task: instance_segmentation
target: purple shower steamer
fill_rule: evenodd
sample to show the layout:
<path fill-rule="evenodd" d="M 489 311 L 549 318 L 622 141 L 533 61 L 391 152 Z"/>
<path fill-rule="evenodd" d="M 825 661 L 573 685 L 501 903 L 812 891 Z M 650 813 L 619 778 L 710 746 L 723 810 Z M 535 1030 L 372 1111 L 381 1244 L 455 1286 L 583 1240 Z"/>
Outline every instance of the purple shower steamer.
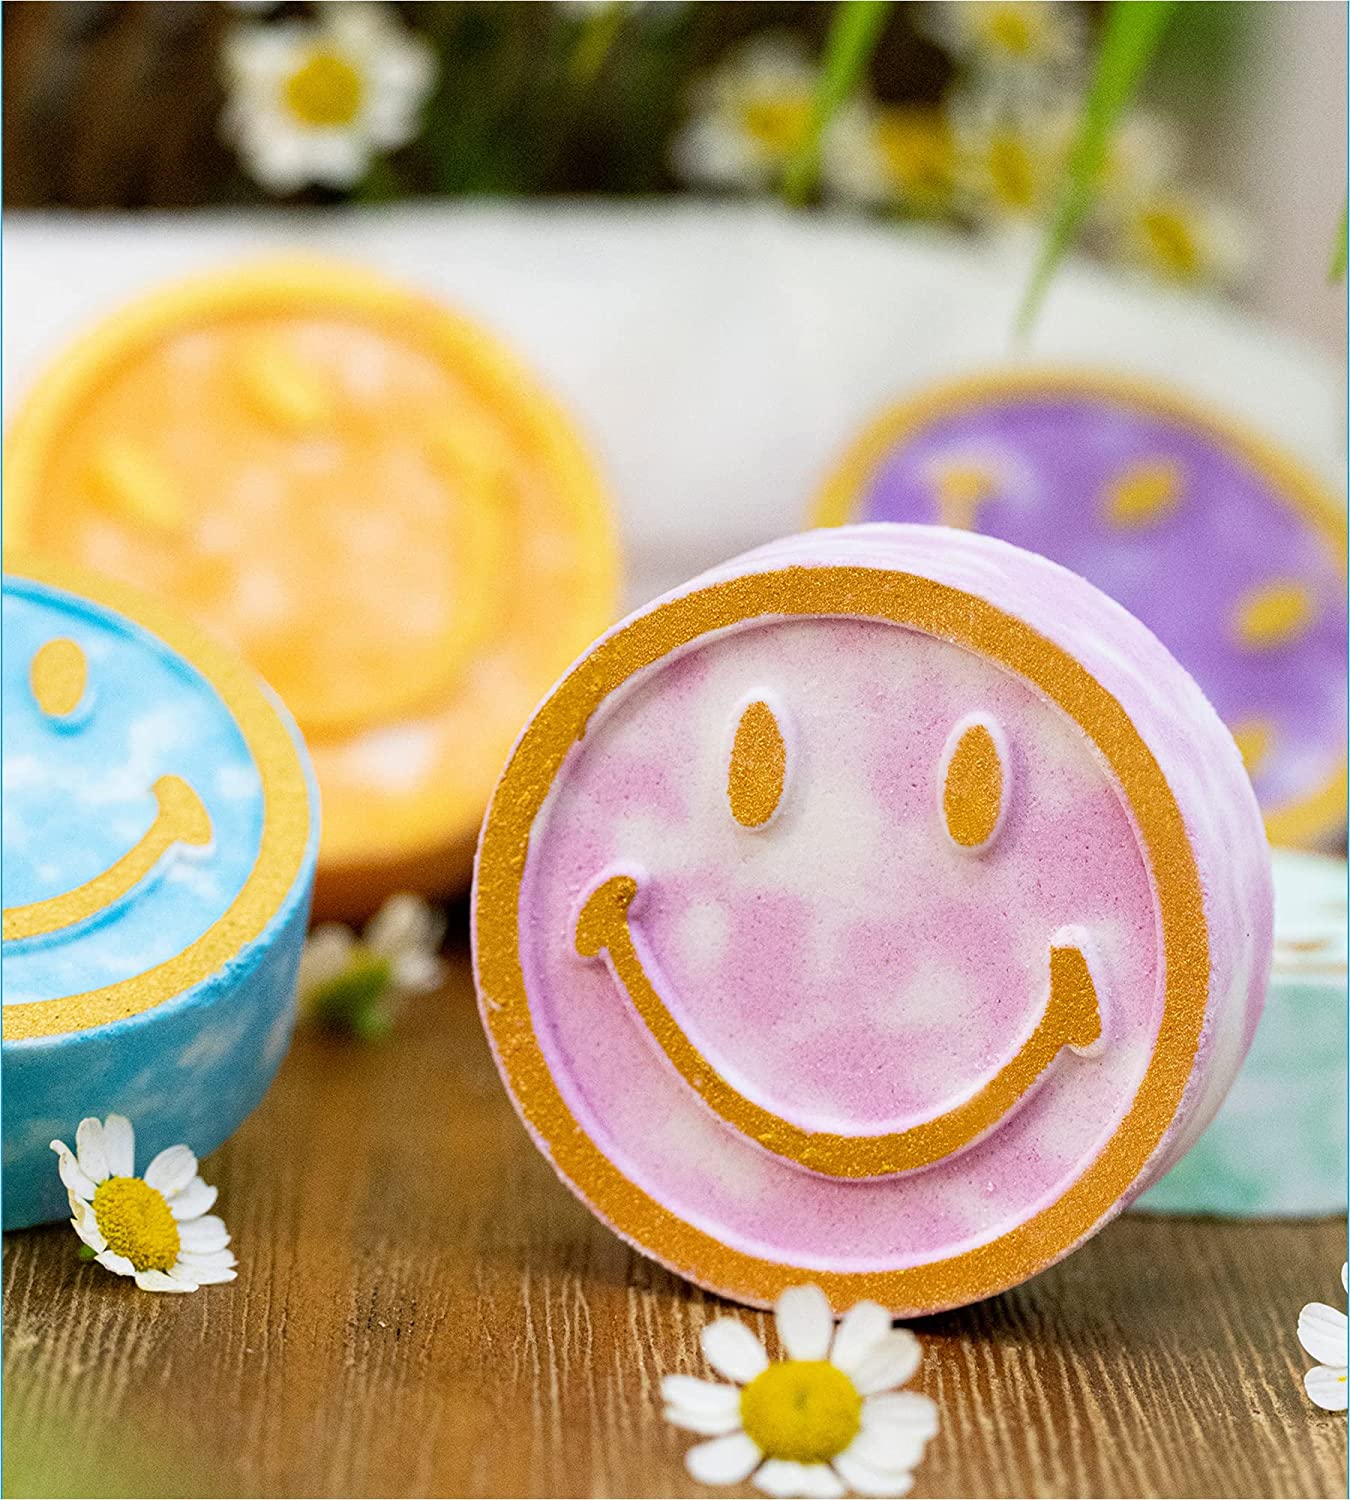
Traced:
<path fill-rule="evenodd" d="M 970 528 L 1041 553 L 1089 579 L 1143 620 L 1193 675 L 1237 739 L 1275 844 L 1318 844 L 1340 833 L 1346 814 L 1346 520 L 1343 502 L 1289 455 L 1172 392 L 1083 370 L 994 372 L 929 389 L 881 413 L 854 442 L 823 490 L 815 517 L 820 524 L 866 521 L 928 522 Z"/>

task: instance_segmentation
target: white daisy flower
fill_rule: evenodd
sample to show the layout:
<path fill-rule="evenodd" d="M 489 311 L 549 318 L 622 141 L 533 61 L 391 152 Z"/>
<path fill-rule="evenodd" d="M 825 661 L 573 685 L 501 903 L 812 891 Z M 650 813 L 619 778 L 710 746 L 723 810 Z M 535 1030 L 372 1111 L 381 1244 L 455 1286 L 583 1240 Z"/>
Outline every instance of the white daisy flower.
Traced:
<path fill-rule="evenodd" d="M 417 134 L 422 110 L 435 81 L 435 56 L 426 41 L 402 27 L 388 6 L 355 1 L 322 5 L 316 18 L 236 26 L 225 44 L 224 59 L 228 98 L 221 124 L 222 136 L 235 147 L 251 174 L 271 193 L 286 194 L 313 183 L 337 189 L 350 188 L 364 175 L 375 155 L 404 145 Z"/>
<path fill-rule="evenodd" d="M 186 1145 L 176 1145 L 159 1152 L 140 1178 L 134 1175 L 135 1138 L 132 1123 L 120 1114 L 109 1114 L 103 1122 L 90 1116 L 77 1126 L 75 1154 L 59 1139 L 49 1143 L 58 1156 L 60 1177 L 68 1192 L 73 1227 L 96 1262 L 119 1275 L 133 1277 L 138 1287 L 145 1291 L 192 1292 L 205 1285 L 234 1280 L 236 1260 L 228 1248 L 231 1239 L 221 1218 L 208 1213 L 218 1193 L 197 1174 L 197 1158 Z"/>
<path fill-rule="evenodd" d="M 936 109 L 911 105 L 873 106 L 863 104 L 839 113 L 823 146 L 822 175 L 827 187 L 840 197 L 857 202 L 895 208 L 925 216 L 941 215 L 951 208 L 955 159 L 951 129 L 943 115 Z"/>
<path fill-rule="evenodd" d="M 921 11 L 921 29 L 955 59 L 976 70 L 1017 75 L 1049 70 L 1061 73 L 1077 68 L 1083 56 L 1083 24 L 1077 6 L 1061 0 L 957 0 L 947 3 L 928 3 Z"/>
<path fill-rule="evenodd" d="M 402 893 L 390 897 L 358 936 L 341 923 L 325 923 L 312 930 L 302 955 L 297 984 L 300 1009 L 328 1023 L 364 1036 L 377 1035 L 387 1030 L 392 1018 L 390 1008 L 402 999 L 436 990 L 444 980 L 445 965 L 438 952 L 446 927 L 445 917 L 417 895 Z"/>
<path fill-rule="evenodd" d="M 692 117 L 671 143 L 675 171 L 689 182 L 723 188 L 765 189 L 777 183 L 804 138 L 809 123 L 816 72 L 799 43 L 789 36 L 771 34 L 754 38 L 728 55 L 696 88 L 691 99 Z"/>
<path fill-rule="evenodd" d="M 1303 1347 L 1319 1364 L 1305 1374 L 1304 1383 L 1309 1398 L 1318 1406 L 1331 1411 L 1345 1411 L 1347 1407 L 1347 1315 L 1323 1303 L 1310 1303 L 1301 1309 L 1298 1324 L 1298 1338 Z M 1347 1284 L 1347 1267 L 1343 1265 L 1341 1275 L 1343 1290 Z"/>
<path fill-rule="evenodd" d="M 1229 287 L 1240 280 L 1252 257 L 1248 230 L 1240 218 L 1224 205 L 1182 190 L 1166 187 L 1133 198 L 1116 214 L 1110 235 L 1115 249 L 1124 260 L 1160 280 L 1186 285 L 1210 284 Z"/>
<path fill-rule="evenodd" d="M 866 1496 L 902 1496 L 910 1487 L 913 1470 L 938 1427 L 936 1404 L 921 1394 L 896 1389 L 912 1377 L 921 1358 L 918 1340 L 907 1330 L 892 1327 L 890 1314 L 876 1303 L 860 1302 L 844 1315 L 836 1332 L 829 1304 L 819 1288 L 807 1284 L 785 1290 L 775 1306 L 776 1328 L 787 1359 L 772 1363 L 759 1339 L 742 1323 L 725 1317 L 705 1327 L 700 1343 L 710 1364 L 729 1384 L 672 1374 L 661 1381 L 666 1417 L 673 1425 L 708 1438 L 686 1453 L 687 1471 L 702 1484 L 724 1486 L 747 1480 L 769 1496 L 840 1497 L 851 1491 Z"/>
<path fill-rule="evenodd" d="M 1068 97 L 1029 90 L 997 88 L 956 96 L 948 111 L 954 142 L 956 193 L 959 205 L 976 220 L 988 224 L 1021 224 L 1044 219 L 1052 207 L 1060 185 L 1073 135 L 1073 105 Z"/>

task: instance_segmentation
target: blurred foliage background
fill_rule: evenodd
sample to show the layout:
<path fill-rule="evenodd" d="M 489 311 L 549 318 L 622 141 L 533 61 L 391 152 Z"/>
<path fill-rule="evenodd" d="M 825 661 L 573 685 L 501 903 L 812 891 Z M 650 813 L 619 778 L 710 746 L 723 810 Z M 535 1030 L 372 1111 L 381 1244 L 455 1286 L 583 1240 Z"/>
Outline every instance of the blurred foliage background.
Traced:
<path fill-rule="evenodd" d="M 438 73 L 421 134 L 357 187 L 363 199 L 435 194 L 652 193 L 688 187 L 671 162 L 670 145 L 686 118 L 696 82 L 748 37 L 796 36 L 810 57 L 820 53 L 833 8 L 826 3 L 657 3 L 629 5 L 441 2 L 389 6 L 435 50 Z M 12 0 L 4 5 L 4 194 L 6 205 L 169 206 L 258 202 L 268 194 L 250 179 L 218 132 L 227 93 L 220 58 L 228 32 L 242 25 L 273 25 L 314 13 L 313 5 L 242 6 L 210 3 L 46 3 Z M 1198 115 L 1231 72 L 1248 6 L 1197 0 L 1183 6 L 1153 80 L 1157 95 L 1185 116 Z M 881 102 L 937 105 L 954 82 L 955 64 L 923 27 L 922 6 L 901 4 L 890 11 L 869 71 L 872 90 Z M 1075 5 L 1091 38 L 1098 7 Z M 311 188 L 314 202 L 342 195 Z"/>

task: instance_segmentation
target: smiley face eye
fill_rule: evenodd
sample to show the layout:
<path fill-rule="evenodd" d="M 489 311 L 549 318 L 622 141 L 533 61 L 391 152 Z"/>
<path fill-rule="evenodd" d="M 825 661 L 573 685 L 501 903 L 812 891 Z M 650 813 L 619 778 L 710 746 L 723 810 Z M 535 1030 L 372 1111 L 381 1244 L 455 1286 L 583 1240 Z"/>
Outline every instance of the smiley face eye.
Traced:
<path fill-rule="evenodd" d="M 956 847 L 969 852 L 983 852 L 991 845 L 1001 825 L 1010 792 L 1009 762 L 1001 731 L 994 720 L 984 715 L 973 715 L 959 722 L 952 731 L 943 754 L 941 800 L 946 829 Z"/>
<path fill-rule="evenodd" d="M 737 726 L 728 769 L 727 793 L 733 816 L 741 826 L 752 829 L 764 827 L 774 815 L 782 798 L 786 775 L 786 743 L 776 717 L 766 702 L 757 699 L 744 709 Z"/>
<path fill-rule="evenodd" d="M 43 713 L 53 719 L 69 719 L 85 698 L 88 674 L 87 660 L 83 651 L 75 641 L 63 636 L 48 641 L 35 653 L 30 666 L 30 683 L 34 698 Z"/>

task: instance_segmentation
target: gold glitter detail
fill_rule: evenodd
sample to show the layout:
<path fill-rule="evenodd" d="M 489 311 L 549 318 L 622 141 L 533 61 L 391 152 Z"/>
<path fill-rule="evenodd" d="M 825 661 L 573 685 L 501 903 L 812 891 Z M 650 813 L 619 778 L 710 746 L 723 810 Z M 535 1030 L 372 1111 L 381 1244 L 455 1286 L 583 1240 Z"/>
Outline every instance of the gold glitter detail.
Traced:
<path fill-rule="evenodd" d="M 122 516 L 154 531 L 173 533 L 181 532 L 186 524 L 186 509 L 182 495 L 171 476 L 156 456 L 129 437 L 108 440 L 95 455 L 89 477 L 91 484 L 105 506 Z"/>
<path fill-rule="evenodd" d="M 158 778 L 151 788 L 159 810 L 150 828 L 130 851 L 101 874 L 81 886 L 41 902 L 3 910 L 3 939 L 9 941 L 44 935 L 85 921 L 123 898 L 146 877 L 164 855 L 178 843 L 202 847 L 211 844 L 212 822 L 195 789 L 175 774 Z"/>
<path fill-rule="evenodd" d="M 1121 529 L 1136 529 L 1158 521 L 1175 510 L 1181 496 L 1181 478 L 1176 466 L 1171 462 L 1149 460 L 1130 466 L 1108 486 L 1104 508 L 1106 518 L 1110 524 Z"/>
<path fill-rule="evenodd" d="M 994 834 L 1003 809 L 1004 773 L 994 736 L 984 724 L 974 723 L 962 732 L 947 762 L 943 788 L 943 812 L 948 832 L 955 843 L 964 848 L 975 850 L 987 844 Z"/>
<path fill-rule="evenodd" d="M 936 500 L 939 520 L 942 524 L 959 529 L 973 530 L 977 528 L 978 512 L 996 493 L 996 477 L 985 468 L 966 465 L 951 465 L 944 468 L 938 476 Z"/>
<path fill-rule="evenodd" d="M 110 1177 L 97 1186 L 92 1204 L 95 1221 L 112 1252 L 129 1260 L 137 1271 L 158 1270 L 167 1273 L 177 1261 L 181 1245 L 180 1231 L 165 1197 L 142 1179 L 134 1177 Z"/>
<path fill-rule="evenodd" d="M 745 828 L 761 827 L 772 817 L 782 797 L 786 768 L 786 746 L 776 719 L 767 703 L 758 700 L 746 708 L 738 723 L 728 769 L 728 797 L 734 818 Z"/>
<path fill-rule="evenodd" d="M 45 642 L 35 653 L 30 666 L 30 682 L 33 695 L 41 711 L 49 717 L 62 718 L 73 712 L 83 699 L 87 683 L 87 662 L 84 652 L 75 641 L 63 636 Z"/>
<path fill-rule="evenodd" d="M 810 524 L 833 527 L 853 521 L 879 470 L 900 444 L 911 442 L 937 422 L 993 401 L 1091 395 L 1102 399 L 1128 403 L 1152 415 L 1205 430 L 1216 443 L 1256 471 L 1285 505 L 1308 526 L 1330 555 L 1343 580 L 1346 576 L 1347 534 L 1344 506 L 1323 482 L 1278 447 L 1253 436 L 1249 430 L 1148 381 L 1063 367 L 1005 370 L 946 383 L 884 410 L 858 435 L 820 491 Z M 1320 786 L 1292 801 L 1262 807 L 1268 838 L 1273 845 L 1317 845 L 1344 828 L 1347 811 L 1347 764 L 1344 752 Z"/>
<path fill-rule="evenodd" d="M 770 1364 L 745 1387 L 740 1396 L 740 1411 L 743 1429 L 767 1458 L 809 1464 L 827 1462 L 848 1447 L 861 1428 L 862 1398 L 851 1378 L 826 1360 L 785 1360 Z"/>
<path fill-rule="evenodd" d="M 1176 1114 L 1191 1073 L 1210 988 L 1210 959 L 1202 889 L 1180 808 L 1149 747 L 1115 698 L 1067 651 L 981 597 L 928 579 L 888 569 L 831 566 L 785 568 L 722 581 L 668 601 L 605 638 L 564 678 L 522 734 L 493 797 L 481 838 L 474 912 L 476 958 L 485 1021 L 500 1065 L 524 1119 L 566 1182 L 624 1237 L 680 1275 L 754 1305 L 769 1306 L 783 1289 L 808 1278 L 821 1286 L 837 1312 L 865 1297 L 914 1316 L 1005 1291 L 1053 1262 L 1093 1231 L 1144 1169 Z M 702 637 L 747 622 L 786 616 L 864 617 L 909 626 L 999 662 L 1076 722 L 1105 761 L 1138 829 L 1139 847 L 1156 892 L 1163 995 L 1154 1048 L 1138 1090 L 1114 1134 L 1061 1197 L 997 1239 L 935 1262 L 893 1269 L 849 1271 L 770 1260 L 728 1245 L 665 1207 L 629 1179 L 590 1139 L 559 1091 L 535 1032 L 521 964 L 520 898 L 532 827 L 569 752 L 607 696 L 646 668 Z"/>
<path fill-rule="evenodd" d="M 1273 747 L 1276 732 L 1273 724 L 1268 718 L 1246 720 L 1231 730 L 1249 776 L 1255 776 L 1267 761 Z"/>
<path fill-rule="evenodd" d="M 1098 999 L 1085 960 L 1076 948 L 1051 948 L 1049 997 L 1042 1019 L 1017 1054 L 969 1099 L 939 1116 L 902 1131 L 871 1136 L 807 1130 L 754 1103 L 718 1074 L 714 1066 L 687 1037 L 648 978 L 628 924 L 628 910 L 639 889 L 633 877 L 621 875 L 608 879 L 587 899 L 577 920 L 576 949 L 585 958 L 607 952 L 615 975 L 666 1056 L 690 1088 L 722 1119 L 772 1153 L 825 1175 L 851 1179 L 874 1178 L 928 1166 L 955 1153 L 990 1129 L 1020 1101 L 1064 1046 L 1087 1048 L 1101 1036 Z"/>
<path fill-rule="evenodd" d="M 261 779 L 262 829 L 256 862 L 238 895 L 216 923 L 178 955 L 142 973 L 110 985 L 77 994 L 3 1007 L 3 1034 L 5 1042 L 79 1031 L 144 1012 L 209 977 L 261 935 L 292 889 L 300 873 L 316 810 L 312 809 L 299 749 L 258 678 L 244 663 L 169 610 L 130 589 L 69 566 L 6 553 L 3 570 L 15 580 L 28 580 L 79 596 L 133 620 L 187 661 L 216 692 L 244 741 Z"/>
<path fill-rule="evenodd" d="M 1251 650 L 1267 650 L 1290 644 L 1305 635 L 1315 616 L 1315 606 L 1310 590 L 1296 580 L 1277 580 L 1254 589 L 1238 602 L 1234 617 L 1234 629 L 1239 644 Z"/>
<path fill-rule="evenodd" d="M 310 434 L 333 422 L 336 415 L 335 403 L 321 371 L 308 364 L 290 349 L 281 337 L 254 337 L 238 355 L 234 367 L 234 377 L 249 406 L 264 422 L 286 434 Z"/>

